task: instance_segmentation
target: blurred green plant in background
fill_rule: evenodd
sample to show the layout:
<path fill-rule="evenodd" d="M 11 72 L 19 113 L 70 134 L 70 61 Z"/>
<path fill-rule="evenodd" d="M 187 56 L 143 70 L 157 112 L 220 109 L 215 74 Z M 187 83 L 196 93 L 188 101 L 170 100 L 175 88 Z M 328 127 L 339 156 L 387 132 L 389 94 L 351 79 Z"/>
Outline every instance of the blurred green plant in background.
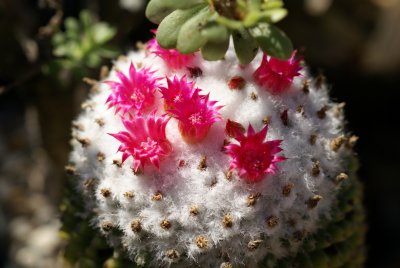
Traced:
<path fill-rule="evenodd" d="M 80 11 L 79 20 L 73 17 L 66 18 L 64 22 L 65 31 L 59 31 L 52 36 L 53 54 L 57 58 L 54 62 L 44 67 L 44 71 L 46 74 L 53 75 L 52 68 L 77 70 L 81 74 L 85 72 L 85 68 L 98 68 L 104 59 L 112 59 L 118 55 L 117 49 L 111 47 L 108 43 L 116 34 L 116 29 L 112 27 L 107 23 L 103 22 L 95 22 L 91 14 L 88 10 Z"/>

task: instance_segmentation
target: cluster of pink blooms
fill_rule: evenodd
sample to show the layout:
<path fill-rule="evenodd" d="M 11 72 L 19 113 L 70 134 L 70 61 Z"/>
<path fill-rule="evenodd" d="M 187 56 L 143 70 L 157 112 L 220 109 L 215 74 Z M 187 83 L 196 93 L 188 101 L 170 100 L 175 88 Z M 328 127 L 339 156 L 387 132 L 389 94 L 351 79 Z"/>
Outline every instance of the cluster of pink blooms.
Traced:
<path fill-rule="evenodd" d="M 193 82 L 187 82 L 185 76 L 180 79 L 175 76 L 173 80 L 167 79 L 167 88 L 161 86 L 160 90 L 163 96 L 166 109 L 169 114 L 178 120 L 178 126 L 183 138 L 186 142 L 193 143 L 199 142 L 205 138 L 211 125 L 222 119 L 218 112 L 223 106 L 216 106 L 217 102 L 209 100 L 209 95 L 202 95 L 200 89 L 195 87 Z"/>
<path fill-rule="evenodd" d="M 201 89 L 197 88 L 194 82 L 187 81 L 185 76 L 180 78 L 174 75 L 173 79 L 166 78 L 166 87 L 160 84 L 161 78 L 155 77 L 153 72 L 145 68 L 138 70 L 131 63 L 128 76 L 118 71 L 119 82 L 110 81 L 104 82 L 110 86 L 112 92 L 107 100 L 108 108 L 115 107 L 116 113 L 120 113 L 125 130 L 111 135 L 122 143 L 117 150 L 122 152 L 122 162 L 132 155 L 133 161 L 132 167 L 136 172 L 149 163 L 159 169 L 161 160 L 167 157 L 172 151 L 173 147 L 166 137 L 166 125 L 172 117 L 178 120 L 178 127 L 185 142 L 192 143 L 198 143 L 205 138 L 211 126 L 222 119 L 219 111 L 223 106 L 218 106 L 216 101 L 209 101 L 209 95 L 202 94 Z M 228 120 L 226 131 L 229 136 L 235 139 L 237 143 L 231 143 L 225 146 L 225 153 L 232 158 L 230 169 L 238 169 L 238 175 L 252 182 L 259 181 L 264 174 L 274 174 L 278 169 L 275 164 L 287 158 L 277 155 L 281 150 L 281 140 L 265 141 L 267 134 L 268 126 L 264 127 L 260 132 L 256 133 L 250 124 L 247 130 L 247 136 L 243 126 L 235 122 Z M 295 52 L 289 60 L 284 61 L 264 56 L 261 65 L 254 73 L 255 80 L 262 86 L 270 89 L 272 94 L 279 94 L 288 88 L 292 82 L 294 76 L 299 75 L 299 61 L 294 59 Z M 193 61 L 195 55 L 182 55 L 176 49 L 168 50 L 160 47 L 154 38 L 149 42 L 148 49 L 153 53 L 162 58 L 171 69 L 178 70 L 183 68 Z M 164 102 L 165 115 L 157 116 L 157 110 L 153 108 L 156 101 L 156 92 L 157 88 L 161 94 Z"/>
<path fill-rule="evenodd" d="M 111 135 L 122 143 L 117 151 L 122 152 L 122 159 L 123 163 L 128 157 L 133 156 L 133 163 L 132 167 L 136 172 L 149 163 L 159 168 L 161 160 L 168 156 L 172 151 L 172 147 L 166 136 L 166 126 L 171 117 L 176 118 L 183 138 L 186 142 L 195 143 L 199 142 L 205 138 L 212 124 L 222 119 L 218 111 L 223 107 L 217 105 L 217 101 L 209 101 L 209 95 L 201 94 L 201 90 L 195 87 L 194 82 L 188 82 L 184 75 L 181 79 L 176 76 L 171 80 L 166 77 L 167 87 L 162 87 L 160 83 L 161 78 L 155 77 L 153 72 L 145 68 L 136 71 L 134 64 L 130 64 L 128 76 L 118 70 L 116 73 L 119 81 L 105 81 L 112 91 L 106 102 L 109 108 L 114 107 L 116 113 L 120 113 L 125 130 Z M 156 110 L 149 114 L 156 102 L 156 92 L 158 88 L 164 100 L 164 109 L 166 113 L 160 117 L 156 115 Z M 179 54 L 179 57 L 167 57 L 166 63 L 178 68 L 177 62 L 186 65 L 187 60 L 192 57 Z M 155 40 L 151 40 L 153 47 L 157 44 Z M 160 50 L 168 51 L 159 47 Z"/>

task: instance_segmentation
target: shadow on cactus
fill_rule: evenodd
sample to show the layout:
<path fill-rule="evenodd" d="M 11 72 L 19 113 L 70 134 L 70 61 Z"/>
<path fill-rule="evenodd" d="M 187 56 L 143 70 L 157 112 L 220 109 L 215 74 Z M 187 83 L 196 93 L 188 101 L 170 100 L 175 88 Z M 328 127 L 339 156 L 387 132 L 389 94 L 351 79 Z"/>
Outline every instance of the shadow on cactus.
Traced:
<path fill-rule="evenodd" d="M 284 32 L 272 24 L 281 20 L 287 15 L 287 11 L 283 7 L 283 2 L 279 0 L 271 0 L 267 1 L 255 0 L 246 1 L 242 0 L 190 0 L 186 1 L 174 0 L 150 0 L 146 10 L 146 15 L 151 21 L 159 25 L 156 37 L 161 47 L 168 49 L 175 48 L 185 54 L 190 54 L 200 49 L 203 57 L 207 60 L 218 60 L 223 58 L 228 48 L 230 37 L 232 35 L 236 54 L 241 64 L 247 64 L 253 60 L 259 48 L 269 55 L 282 59 L 290 58 L 293 49 L 292 44 Z"/>

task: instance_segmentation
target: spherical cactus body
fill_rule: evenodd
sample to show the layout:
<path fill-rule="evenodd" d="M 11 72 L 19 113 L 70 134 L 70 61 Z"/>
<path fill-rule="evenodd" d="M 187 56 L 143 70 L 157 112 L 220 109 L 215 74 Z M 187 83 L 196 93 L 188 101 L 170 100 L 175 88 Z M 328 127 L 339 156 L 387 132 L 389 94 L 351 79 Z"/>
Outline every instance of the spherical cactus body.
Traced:
<path fill-rule="evenodd" d="M 357 162 L 352 151 L 356 138 L 346 132 L 343 113 L 343 105 L 332 102 L 322 77 L 313 79 L 296 53 L 288 60 L 277 59 L 259 52 L 253 61 L 246 65 L 240 64 L 231 45 L 223 60 L 209 62 L 202 59 L 198 52 L 184 56 L 174 49 L 162 49 L 154 39 L 145 48 L 118 59 L 108 77 L 99 82 L 84 105 L 84 109 L 74 123 L 69 171 L 73 174 L 63 210 L 64 234 L 68 242 L 65 251 L 66 259 L 83 267 L 98 267 L 103 263 L 107 267 L 270 267 L 362 267 L 364 226 L 360 186 L 355 174 Z"/>

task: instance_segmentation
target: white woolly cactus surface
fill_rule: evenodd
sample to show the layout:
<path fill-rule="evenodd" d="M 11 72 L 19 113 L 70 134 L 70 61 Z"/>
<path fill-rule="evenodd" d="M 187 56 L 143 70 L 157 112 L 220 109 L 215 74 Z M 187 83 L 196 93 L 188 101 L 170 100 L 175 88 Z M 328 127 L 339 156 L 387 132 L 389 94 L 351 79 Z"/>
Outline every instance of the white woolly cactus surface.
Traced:
<path fill-rule="evenodd" d="M 269 254 L 281 258 L 295 254 L 300 244 L 298 240 L 299 233 L 306 236 L 317 231 L 321 219 L 329 220 L 332 208 L 340 188 L 337 181 L 346 176 L 350 152 L 345 136 L 342 105 L 330 102 L 327 88 L 322 79 L 311 79 L 304 67 L 287 88 L 278 94 L 255 82 L 254 73 L 259 66 L 263 56 L 260 52 L 252 63 L 245 66 L 239 64 L 232 47 L 223 60 L 211 62 L 205 61 L 198 55 L 185 67 L 171 69 L 161 56 L 146 49 L 136 52 L 132 52 L 116 61 L 114 69 L 92 94 L 83 106 L 84 110 L 74 123 L 71 160 L 80 178 L 78 187 L 85 197 L 87 209 L 96 212 L 91 224 L 107 237 L 110 244 L 116 246 L 121 243 L 131 259 L 140 262 L 146 259 L 146 265 L 153 267 L 165 266 L 184 267 L 194 264 L 203 267 L 219 267 L 226 259 L 234 267 L 242 266 L 254 267 Z M 158 77 L 154 103 L 149 111 L 141 113 L 145 117 L 155 110 L 155 116 L 166 114 L 160 87 L 167 87 L 167 77 L 171 80 L 186 77 L 187 82 L 193 81 L 204 95 L 209 94 L 209 101 L 215 101 L 219 116 L 211 126 L 204 138 L 191 143 L 182 138 L 177 118 L 171 117 L 166 126 L 166 138 L 171 146 L 169 155 L 159 159 L 159 169 L 148 161 L 135 170 L 134 158 L 130 156 L 122 164 L 121 142 L 112 135 L 126 130 L 122 122 L 122 117 L 133 118 L 137 116 L 130 111 L 120 112 L 106 103 L 112 91 L 109 81 L 120 82 L 117 71 L 123 72 L 127 78 L 131 62 L 138 72 L 146 67 L 154 77 Z M 281 152 L 276 152 L 277 156 L 285 157 L 276 162 L 276 171 L 264 172 L 255 180 L 250 180 L 236 168 L 230 168 L 232 157 L 226 153 L 227 143 L 238 144 L 235 139 L 227 135 L 226 125 L 228 119 L 242 125 L 247 133 L 250 123 L 256 133 L 268 125 L 267 141 L 280 140 Z M 283 240 L 291 241 L 291 247 L 284 247 Z"/>

